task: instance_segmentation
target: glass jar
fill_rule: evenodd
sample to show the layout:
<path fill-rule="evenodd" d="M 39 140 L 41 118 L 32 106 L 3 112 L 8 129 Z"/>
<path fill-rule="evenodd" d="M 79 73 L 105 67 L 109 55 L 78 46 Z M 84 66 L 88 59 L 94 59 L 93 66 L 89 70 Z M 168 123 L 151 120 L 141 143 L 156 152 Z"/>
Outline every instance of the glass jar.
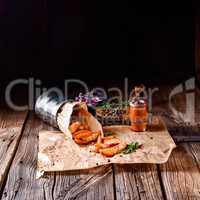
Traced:
<path fill-rule="evenodd" d="M 142 132 L 147 130 L 148 114 L 147 104 L 145 100 L 140 98 L 138 98 L 134 101 L 129 103 L 129 117 L 131 124 L 131 130 L 138 132 Z"/>

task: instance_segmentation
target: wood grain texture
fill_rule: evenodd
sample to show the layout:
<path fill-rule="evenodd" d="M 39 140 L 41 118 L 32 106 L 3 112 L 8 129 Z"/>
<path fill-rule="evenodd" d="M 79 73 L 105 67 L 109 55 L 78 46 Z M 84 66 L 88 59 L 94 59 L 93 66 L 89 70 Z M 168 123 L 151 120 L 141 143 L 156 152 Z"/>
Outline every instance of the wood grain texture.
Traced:
<path fill-rule="evenodd" d="M 157 166 L 153 164 L 136 164 L 134 165 L 115 165 L 115 179 L 116 195 L 116 199 L 121 200 L 133 200 L 131 199 L 137 200 L 135 199 L 141 200 L 145 199 L 147 200 L 151 200 L 163 199 L 163 197 L 159 180 L 159 177 L 157 171 Z"/>
<path fill-rule="evenodd" d="M 89 200 L 93 199 L 97 200 L 106 199 L 110 200 L 115 199 L 119 200 L 128 199 L 168 199 L 172 200 L 177 199 L 200 199 L 200 143 L 181 144 L 174 151 L 170 157 L 168 162 L 159 166 L 147 164 L 129 165 L 114 165 L 115 177 L 111 166 L 108 166 L 90 170 L 71 172 L 54 172 L 45 174 L 43 178 L 36 180 L 35 177 L 37 161 L 38 141 L 38 132 L 42 129 L 53 129 L 31 114 L 29 118 L 22 136 L 16 153 L 10 169 L 2 197 L 3 200 L 14 199 L 42 199 L 50 200 L 57 199 L 68 199 Z M 179 135 L 184 134 L 188 135 L 194 134 L 194 129 L 199 134 L 200 127 L 199 123 L 200 119 L 200 106 L 196 104 L 196 118 L 197 124 L 192 128 L 187 124 L 178 122 L 179 117 L 171 113 L 168 103 L 168 94 L 174 87 L 162 88 L 155 96 L 153 100 L 155 113 L 161 113 L 172 135 Z M 16 126 L 21 127 L 24 122 L 18 119 L 20 118 L 17 114 L 8 115 L 2 112 L 0 115 L 0 127 L 4 128 Z M 184 112 L 184 98 L 180 94 L 173 103 L 179 110 Z"/>
<path fill-rule="evenodd" d="M 194 143 L 189 143 L 189 145 L 190 149 L 193 154 L 195 159 L 198 164 L 198 165 L 200 169 L 200 143 L 198 143 L 192 142 Z"/>
<path fill-rule="evenodd" d="M 36 200 L 37 199 L 41 200 L 45 199 L 49 200 L 58 199 L 103 199 L 107 199 L 111 200 L 114 198 L 112 168 L 108 166 L 99 169 L 85 171 L 67 172 L 48 173 L 44 175 L 45 176 L 38 180 L 35 179 L 37 164 L 38 142 L 38 134 L 39 130 L 44 129 L 48 129 L 52 130 L 53 129 L 42 122 L 42 121 L 36 118 L 34 114 L 31 114 L 26 125 L 24 132 L 20 141 L 18 149 L 9 172 L 7 181 L 3 192 L 2 199 L 6 200 L 11 199 L 21 199 L 19 200 L 27 199 L 31 200 L 32 199 Z"/>
<path fill-rule="evenodd" d="M 177 111 L 173 112 L 170 106 L 169 101 L 169 96 L 170 92 L 179 84 L 177 84 L 173 86 L 161 86 L 158 92 L 156 92 L 153 96 L 153 113 L 162 117 L 166 124 L 170 133 L 174 139 L 175 141 L 179 142 L 200 141 L 200 104 L 198 103 L 200 100 L 200 91 L 197 87 L 193 90 L 188 91 L 184 90 L 185 86 L 183 82 L 182 87 L 183 85 L 183 92 L 173 96 L 172 100 L 171 98 L 171 103 L 172 107 Z M 193 123 L 188 122 L 188 118 L 192 120 L 192 112 L 187 112 L 191 114 L 191 118 L 189 115 L 185 115 L 186 113 L 186 95 L 190 94 L 188 95 L 193 95 L 195 96 L 195 100 L 194 109 L 195 122 Z M 191 97 L 191 101 L 189 104 L 191 107 L 190 109 L 192 109 L 192 98 Z"/>
<path fill-rule="evenodd" d="M 0 190 L 7 174 L 11 163 L 14 156 L 22 133 L 22 129 L 28 112 L 16 112 L 9 110 L 1 109 L 0 116 Z"/>
<path fill-rule="evenodd" d="M 99 200 L 104 199 L 114 199 L 113 179 L 112 168 L 111 166 L 102 166 L 104 167 L 94 168 L 96 169 L 78 171 L 72 172 L 56 172 L 56 176 L 54 194 L 55 199 L 61 200 L 64 199 L 77 199 L 82 200 L 82 199 L 86 200 L 97 199 Z"/>
<path fill-rule="evenodd" d="M 196 162 L 194 156 L 190 147 L 187 143 L 183 143 L 178 146 L 174 151 L 166 164 L 163 164 L 159 166 L 163 183 L 163 185 L 167 199 L 171 200 L 178 199 L 176 200 L 195 199 L 200 199 L 200 174 L 199 167 Z M 199 148 L 199 143 L 198 145 L 198 150 Z"/>

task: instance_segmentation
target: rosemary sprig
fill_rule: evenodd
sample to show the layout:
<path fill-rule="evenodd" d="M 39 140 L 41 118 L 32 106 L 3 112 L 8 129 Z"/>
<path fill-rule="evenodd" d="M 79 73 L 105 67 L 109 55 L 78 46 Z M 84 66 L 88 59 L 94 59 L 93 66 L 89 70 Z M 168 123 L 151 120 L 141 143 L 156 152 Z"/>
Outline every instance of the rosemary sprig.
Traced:
<path fill-rule="evenodd" d="M 112 102 L 105 102 L 98 106 L 97 107 L 102 109 L 106 109 L 121 108 L 126 107 L 130 104 L 129 103 L 128 101 L 123 101 L 121 102 L 116 103 Z"/>
<path fill-rule="evenodd" d="M 128 144 L 126 148 L 123 152 L 123 154 L 128 154 L 134 152 L 139 148 L 140 148 L 141 144 L 140 146 L 138 142 L 132 142 Z"/>

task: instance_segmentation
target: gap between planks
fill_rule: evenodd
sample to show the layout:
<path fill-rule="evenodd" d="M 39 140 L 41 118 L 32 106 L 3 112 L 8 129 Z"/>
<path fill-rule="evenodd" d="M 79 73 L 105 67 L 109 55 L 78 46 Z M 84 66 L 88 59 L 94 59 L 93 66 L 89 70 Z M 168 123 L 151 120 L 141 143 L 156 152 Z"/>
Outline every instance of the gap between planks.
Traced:
<path fill-rule="evenodd" d="M 5 108 L 1 110 L 1 112 L 0 117 L 1 115 L 0 123 L 1 123 L 0 127 L 4 129 L 1 130 L 0 140 L 1 144 L 1 155 L 0 170 L 1 174 L 0 181 L 0 197 L 2 196 L 2 192 L 5 185 L 6 179 L 13 159 L 17 150 L 17 148 L 24 130 L 25 124 L 28 118 L 29 113 L 28 111 L 20 112 L 15 112 Z"/>
<path fill-rule="evenodd" d="M 72 199 L 76 193 L 78 193 L 77 199 L 90 199 L 95 197 L 100 200 L 103 196 L 106 199 L 135 199 L 163 199 L 162 188 L 160 185 L 159 176 L 156 165 L 133 165 L 127 166 L 115 165 L 115 174 L 111 174 L 103 181 L 98 182 L 97 185 L 92 185 L 86 188 L 86 191 L 84 184 L 91 180 L 88 174 L 59 172 L 47 174 L 45 178 L 37 183 L 34 178 L 34 171 L 27 161 L 27 164 L 25 159 L 30 159 L 31 162 L 36 162 L 36 149 L 37 134 L 40 129 L 45 127 L 42 122 L 39 121 L 31 115 L 28 120 L 29 122 L 25 127 L 24 132 L 20 141 L 21 145 L 17 150 L 17 151 L 9 172 L 7 181 L 2 199 L 9 199 L 14 197 L 17 199 L 25 199 L 31 195 L 29 199 L 60 199 L 64 199 L 70 190 Z M 166 199 L 199 199 L 200 185 L 199 163 L 200 157 L 200 143 L 191 143 L 190 145 L 186 144 L 179 144 L 179 147 L 172 154 L 168 162 L 159 166 L 164 190 L 166 194 Z M 77 191 L 76 184 L 83 188 L 83 193 Z M 32 155 L 31 145 L 35 148 Z M 114 184 L 116 188 L 112 190 Z M 105 188 L 106 184 L 110 187 Z M 120 181 L 122 177 L 124 180 Z M 117 196 L 113 196 L 114 193 Z"/>
<path fill-rule="evenodd" d="M 40 120 L 36 118 L 34 114 L 31 113 L 25 127 L 25 129 L 19 144 L 15 157 L 11 166 L 1 200 L 16 199 L 14 200 L 21 199 L 19 200 L 28 199 L 46 199 L 50 200 L 67 199 L 73 199 L 75 198 L 79 200 L 95 199 L 96 200 L 106 199 L 113 200 L 114 198 L 113 183 L 112 170 L 111 166 L 107 166 L 89 170 L 81 171 L 61 172 L 57 172 L 47 173 L 40 179 L 36 181 L 35 177 L 37 166 L 38 140 L 38 133 L 41 129 L 52 130 L 52 127 L 45 124 Z"/>
<path fill-rule="evenodd" d="M 116 195 L 116 199 L 119 200 L 125 200 L 130 199 L 130 200 L 134 199 L 139 200 L 162 200 L 164 199 L 161 187 L 156 164 L 131 164 L 127 165 L 123 164 L 125 165 L 115 165 L 115 179 Z"/>
<path fill-rule="evenodd" d="M 190 199 L 194 200 L 196 199 L 200 199 L 200 147 L 200 143 L 182 143 L 177 146 L 177 147 L 172 153 L 167 163 L 158 166 L 161 174 L 161 177 L 167 200 L 171 200 L 175 199 L 180 200 L 186 200 Z"/>

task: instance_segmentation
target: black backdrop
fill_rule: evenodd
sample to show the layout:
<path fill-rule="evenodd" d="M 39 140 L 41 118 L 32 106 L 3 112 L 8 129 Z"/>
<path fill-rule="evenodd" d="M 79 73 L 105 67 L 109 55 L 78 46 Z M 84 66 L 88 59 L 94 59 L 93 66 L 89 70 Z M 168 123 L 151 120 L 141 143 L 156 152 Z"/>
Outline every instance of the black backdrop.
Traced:
<path fill-rule="evenodd" d="M 79 78 L 83 80 L 90 80 L 105 81 L 121 79 L 126 76 L 132 79 L 143 80 L 169 80 L 186 79 L 194 74 L 194 16 L 192 4 L 188 2 L 177 5 L 161 1 L 160 3 L 144 2 L 139 3 L 124 1 L 101 1 L 91 0 L 87 1 L 81 0 L 68 1 L 64 0 L 55 1 L 43 0 L 2 0 L 0 7 L 0 20 L 1 24 L 0 39 L 0 51 L 1 82 L 5 82 L 14 78 L 35 77 L 40 79 L 47 83 L 59 82 L 66 78 Z"/>

